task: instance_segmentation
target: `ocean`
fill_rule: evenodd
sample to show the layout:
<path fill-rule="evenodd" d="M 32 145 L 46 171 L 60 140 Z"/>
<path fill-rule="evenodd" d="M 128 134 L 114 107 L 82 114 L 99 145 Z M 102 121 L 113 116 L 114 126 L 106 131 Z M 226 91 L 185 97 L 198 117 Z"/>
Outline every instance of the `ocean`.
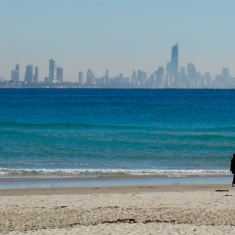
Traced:
<path fill-rule="evenodd" d="M 168 89 L 0 89 L 0 181 L 12 179 L 54 179 L 58 180 L 73 179 L 97 179 L 140 178 L 144 177 L 163 178 L 219 176 L 230 176 L 229 166 L 232 155 L 235 151 L 235 90 L 206 90 Z"/>

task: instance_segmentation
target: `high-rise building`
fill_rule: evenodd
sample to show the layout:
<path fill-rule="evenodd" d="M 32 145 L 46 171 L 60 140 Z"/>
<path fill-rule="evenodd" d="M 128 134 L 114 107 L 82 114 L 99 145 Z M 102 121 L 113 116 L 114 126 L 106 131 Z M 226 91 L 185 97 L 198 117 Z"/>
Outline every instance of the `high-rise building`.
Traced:
<path fill-rule="evenodd" d="M 11 81 L 18 82 L 18 71 L 16 70 L 11 70 Z"/>
<path fill-rule="evenodd" d="M 226 78 L 230 77 L 230 73 L 229 68 L 223 68 L 222 71 L 222 75 Z"/>
<path fill-rule="evenodd" d="M 180 71 L 179 78 L 180 87 L 185 87 L 187 82 L 187 79 L 185 67 L 180 67 Z"/>
<path fill-rule="evenodd" d="M 155 87 L 156 83 L 156 75 L 157 71 L 156 71 L 152 74 L 151 74 L 148 80 L 148 85 L 153 88 Z"/>
<path fill-rule="evenodd" d="M 63 68 L 59 67 L 57 67 L 56 72 L 57 76 L 56 74 L 57 78 L 57 82 L 62 84 L 63 82 Z"/>
<path fill-rule="evenodd" d="M 35 73 L 33 79 L 33 83 L 36 84 L 39 82 L 39 70 L 37 66 L 35 68 Z"/>
<path fill-rule="evenodd" d="M 178 43 L 172 47 L 171 58 L 171 73 L 174 74 L 175 79 L 178 75 Z"/>
<path fill-rule="evenodd" d="M 204 74 L 205 78 L 209 78 L 207 79 L 211 78 L 210 72 L 205 72 L 205 76 Z"/>
<path fill-rule="evenodd" d="M 50 78 L 46 77 L 44 79 L 45 84 L 48 84 L 49 83 L 49 79 Z"/>
<path fill-rule="evenodd" d="M 78 76 L 78 81 L 80 85 L 83 85 L 84 84 L 83 73 L 84 72 L 79 71 Z"/>
<path fill-rule="evenodd" d="M 157 71 L 156 72 L 156 83 L 157 87 L 163 87 L 164 83 L 164 68 L 163 67 L 159 67 Z"/>
<path fill-rule="evenodd" d="M 94 84 L 94 75 L 91 69 L 88 69 L 87 72 L 87 85 L 91 86 L 92 85 Z"/>
<path fill-rule="evenodd" d="M 166 73 L 169 74 L 171 73 L 171 62 L 168 62 L 166 66 Z"/>
<path fill-rule="evenodd" d="M 17 80 L 19 83 L 20 77 L 20 69 L 19 64 L 16 64 L 15 69 L 18 73 L 18 77 Z"/>
<path fill-rule="evenodd" d="M 109 78 L 109 70 L 106 70 L 105 73 L 106 78 Z"/>
<path fill-rule="evenodd" d="M 104 85 L 103 83 L 104 86 L 109 85 L 110 82 L 108 81 L 110 81 L 109 76 L 109 70 L 106 70 L 105 72 L 104 81 Z"/>
<path fill-rule="evenodd" d="M 26 66 L 25 77 L 25 82 L 28 84 L 32 84 L 33 82 L 33 65 L 28 65 Z"/>
<path fill-rule="evenodd" d="M 49 62 L 49 78 L 48 76 L 49 83 L 53 83 L 57 82 L 56 79 L 56 61 L 52 59 L 50 59 Z"/>
<path fill-rule="evenodd" d="M 206 85 L 211 86 L 212 84 L 212 78 L 210 72 L 205 72 L 205 77 Z"/>
<path fill-rule="evenodd" d="M 188 79 L 192 79 L 196 78 L 196 69 L 194 64 L 190 63 L 188 63 L 187 70 L 187 75 Z"/>
<path fill-rule="evenodd" d="M 19 65 L 18 63 L 15 67 L 15 70 L 11 70 L 11 80 L 15 82 L 19 82 Z"/>
<path fill-rule="evenodd" d="M 145 85 L 147 80 L 147 72 L 139 70 L 138 70 L 137 74 L 138 78 L 138 81 L 139 85 Z"/>
<path fill-rule="evenodd" d="M 138 80 L 136 71 L 133 70 L 131 80 L 133 86 L 137 86 L 138 84 Z"/>

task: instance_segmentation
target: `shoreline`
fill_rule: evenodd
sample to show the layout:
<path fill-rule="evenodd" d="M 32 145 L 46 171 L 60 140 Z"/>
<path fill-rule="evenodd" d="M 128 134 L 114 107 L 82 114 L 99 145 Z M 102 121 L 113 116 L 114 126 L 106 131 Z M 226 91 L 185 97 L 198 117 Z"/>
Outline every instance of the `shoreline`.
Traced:
<path fill-rule="evenodd" d="M 104 177 L 102 178 L 51 178 L 16 178 L 0 179 L 0 190 L 21 189 L 44 189 L 73 188 L 91 188 L 124 187 L 139 187 L 162 186 L 168 186 L 195 185 L 231 185 L 232 177 L 226 176 L 201 176 L 179 177 L 151 177 L 149 176 L 143 177 L 113 178 Z"/>
<path fill-rule="evenodd" d="M 211 178 L 218 177 L 228 177 L 232 175 L 231 173 L 225 174 L 220 173 L 222 174 L 200 174 L 202 175 L 197 174 L 193 174 L 187 175 L 188 174 L 183 175 L 179 174 L 180 175 L 174 174 L 161 174 L 163 175 L 157 174 L 145 174 L 141 175 L 135 174 L 137 175 L 131 174 L 111 174 L 95 176 L 74 176 L 48 177 L 47 176 L 43 177 L 0 177 L 0 182 L 7 181 L 30 181 L 51 180 L 59 181 L 64 180 L 97 180 L 102 179 L 106 180 L 119 179 L 136 179 L 140 178 L 144 179 L 149 178 L 208 178 L 213 177 Z"/>
<path fill-rule="evenodd" d="M 175 192 L 197 192 L 195 191 L 215 192 L 218 190 L 223 190 L 220 192 L 227 192 L 233 190 L 232 185 L 217 184 L 211 185 L 213 184 L 205 184 L 203 185 L 169 185 L 147 186 L 117 186 L 109 187 L 111 186 L 103 187 L 80 187 L 74 188 L 76 187 L 54 188 L 36 188 L 14 189 L 4 189 L 0 190 L 0 197 L 9 196 L 27 196 L 52 195 L 50 196 L 57 195 L 74 195 L 79 194 L 77 195 L 96 194 L 119 194 L 140 193 L 144 193 Z"/>
<path fill-rule="evenodd" d="M 147 187 L 154 186 L 152 187 L 161 186 L 179 186 L 183 185 L 187 186 L 194 185 L 230 185 L 232 180 L 232 176 L 201 176 L 179 177 L 152 177 L 150 176 L 140 177 L 132 177 L 124 178 L 126 177 L 112 178 L 105 177 L 99 178 L 6 178 L 0 178 L 0 190 L 21 189 L 42 189 L 47 188 L 47 189 L 70 188 L 95 188 L 99 187 L 103 188 L 112 187 L 135 187 L 139 186 L 143 187 Z"/>

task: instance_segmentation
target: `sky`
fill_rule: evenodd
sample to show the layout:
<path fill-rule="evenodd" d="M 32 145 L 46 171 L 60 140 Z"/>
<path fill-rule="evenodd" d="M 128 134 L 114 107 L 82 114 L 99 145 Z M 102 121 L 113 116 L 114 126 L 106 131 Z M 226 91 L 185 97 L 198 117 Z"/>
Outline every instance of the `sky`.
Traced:
<path fill-rule="evenodd" d="M 110 76 L 115 76 L 122 72 L 125 77 L 130 77 L 133 70 L 143 70 L 150 74 L 157 70 L 159 66 L 166 67 L 166 63 L 170 61 L 172 46 L 179 42 L 179 67 L 186 67 L 189 62 L 195 64 L 197 71 L 204 73 L 209 71 L 212 75 L 221 74 L 222 68 L 229 67 L 231 75 L 235 77 L 235 30 L 234 26 L 235 20 L 235 0 L 230 0 L 114 0 L 0 0 L 0 76 L 8 80 L 16 64 L 20 64 L 20 80 L 23 80 L 26 65 L 31 64 L 39 67 L 39 80 L 43 81 L 45 76 L 48 76 L 49 59 L 56 59 L 56 64 L 64 69 L 64 81 L 77 81 L 78 71 L 86 72 L 91 68 L 97 78 L 104 75 L 106 69 L 110 70 Z"/>

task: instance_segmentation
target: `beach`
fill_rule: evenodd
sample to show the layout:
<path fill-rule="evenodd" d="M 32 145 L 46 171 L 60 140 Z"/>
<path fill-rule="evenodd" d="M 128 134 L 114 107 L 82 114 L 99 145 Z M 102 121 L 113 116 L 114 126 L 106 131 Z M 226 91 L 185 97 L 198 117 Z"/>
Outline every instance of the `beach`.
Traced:
<path fill-rule="evenodd" d="M 122 187 L 59 188 L 37 189 L 22 189 L 0 190 L 0 234 L 108 234 L 220 234 L 234 234 L 235 230 L 235 222 L 234 205 L 235 189 L 228 185 L 189 185 L 167 186 L 164 185 L 160 186 L 144 186 Z"/>

